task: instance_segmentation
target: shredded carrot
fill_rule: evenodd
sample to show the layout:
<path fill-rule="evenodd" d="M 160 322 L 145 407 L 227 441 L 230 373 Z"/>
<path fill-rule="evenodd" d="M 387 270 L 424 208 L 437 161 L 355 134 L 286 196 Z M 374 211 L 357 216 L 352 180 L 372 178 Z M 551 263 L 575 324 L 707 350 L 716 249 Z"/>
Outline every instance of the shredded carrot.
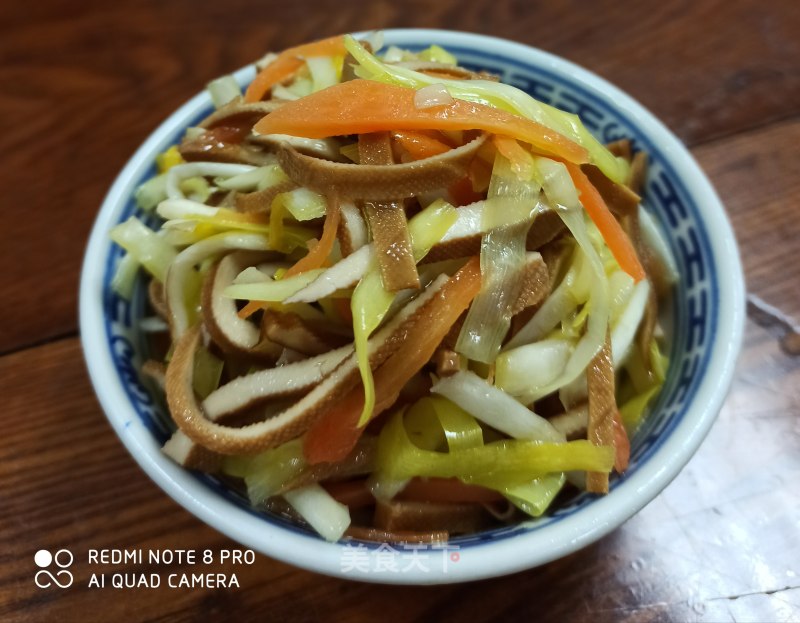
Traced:
<path fill-rule="evenodd" d="M 493 142 L 500 154 L 510 161 L 512 169 L 520 179 L 530 180 L 533 174 L 534 164 L 532 155 L 519 144 L 517 140 L 506 136 L 496 135 L 493 138 Z"/>
<path fill-rule="evenodd" d="M 392 136 L 409 155 L 414 160 L 419 160 L 445 153 L 451 149 L 449 145 L 425 132 L 405 130 L 392 132 Z"/>
<path fill-rule="evenodd" d="M 602 236 L 621 269 L 630 275 L 637 282 L 645 278 L 646 274 L 630 239 L 606 205 L 600 194 L 579 167 L 569 162 L 564 162 L 580 195 L 581 202 Z"/>
<path fill-rule="evenodd" d="M 473 257 L 448 281 L 426 307 L 427 313 L 417 321 L 422 330 L 408 332 L 408 336 L 397 351 L 376 371 L 374 376 L 376 400 L 373 417 L 392 406 L 403 387 L 430 359 L 436 349 L 460 315 L 469 305 L 480 289 L 480 265 L 478 257 Z M 304 441 L 304 456 L 310 464 L 342 461 L 355 445 L 364 429 L 358 427 L 364 403 L 364 392 L 362 386 L 357 386 L 321 416 L 306 434 Z"/>
<path fill-rule="evenodd" d="M 358 79 L 335 85 L 286 104 L 263 118 L 254 127 L 255 131 L 262 134 L 274 133 L 313 138 L 402 130 L 480 130 L 515 138 L 533 146 L 538 153 L 560 157 L 579 164 L 587 161 L 589 155 L 583 147 L 545 126 L 529 119 L 489 106 L 457 99 L 448 105 L 420 109 L 415 104 L 415 89 Z"/>
<path fill-rule="evenodd" d="M 326 209 L 326 216 L 321 237 L 319 241 L 309 252 L 286 271 L 284 277 L 288 277 L 314 269 L 323 267 L 325 262 L 333 248 L 340 220 L 340 212 L 338 199 L 329 199 Z"/>
<path fill-rule="evenodd" d="M 259 72 L 247 89 L 244 98 L 246 102 L 259 102 L 273 86 L 289 78 L 303 66 L 305 58 L 321 56 L 344 56 L 346 52 L 344 45 L 344 37 L 340 35 L 334 37 L 290 48 L 284 51 L 272 62 Z"/>
<path fill-rule="evenodd" d="M 242 309 L 237 312 L 238 316 L 243 319 L 249 318 L 253 314 L 262 309 L 266 309 L 267 303 L 260 301 L 249 301 Z"/>
<path fill-rule="evenodd" d="M 398 496 L 398 499 L 426 502 L 465 503 L 488 503 L 504 500 L 503 496 L 496 491 L 481 486 L 466 484 L 456 478 L 413 478 Z"/>

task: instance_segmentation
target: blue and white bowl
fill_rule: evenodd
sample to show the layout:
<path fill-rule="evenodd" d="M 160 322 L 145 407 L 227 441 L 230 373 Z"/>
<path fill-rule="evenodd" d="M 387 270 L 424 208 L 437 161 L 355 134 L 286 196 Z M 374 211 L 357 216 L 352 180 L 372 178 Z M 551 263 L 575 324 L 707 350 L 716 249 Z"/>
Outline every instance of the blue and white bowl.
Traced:
<path fill-rule="evenodd" d="M 712 425 L 727 392 L 742 339 L 744 312 L 744 284 L 735 238 L 718 197 L 692 156 L 665 126 L 629 96 L 592 73 L 555 56 L 521 44 L 473 34 L 432 30 L 386 30 L 386 43 L 417 51 L 436 42 L 454 53 L 465 67 L 489 70 L 541 100 L 580 115 L 587 127 L 603 142 L 629 137 L 637 148 L 649 153 L 651 163 L 644 193 L 645 205 L 661 226 L 677 262 L 680 278 L 672 303 L 671 362 L 667 381 L 647 422 L 632 440 L 631 463 L 624 476 L 613 479 L 608 497 L 580 495 L 542 519 L 453 539 L 446 548 L 385 546 L 347 541 L 330 544 L 311 532 L 282 519 L 253 511 L 247 500 L 212 477 L 186 471 L 164 456 L 159 449 L 170 435 L 169 418 L 161 400 L 143 385 L 138 371 L 145 356 L 143 336 L 136 326 L 145 306 L 144 286 L 140 284 L 131 303 L 119 298 L 109 286 L 122 251 L 109 240 L 110 229 L 136 212 L 133 191 L 154 173 L 154 156 L 178 141 L 186 127 L 195 124 L 213 109 L 208 95 L 203 91 L 175 112 L 138 149 L 111 187 L 94 225 L 83 266 L 80 298 L 81 334 L 86 358 L 96 393 L 116 433 L 139 464 L 162 489 L 194 515 L 241 544 L 272 557 L 316 572 L 358 580 L 402 584 L 430 584 L 468 581 L 520 571 L 562 557 L 601 538 L 630 518 L 663 490 L 692 456 Z M 242 86 L 252 80 L 255 69 L 247 67 L 234 74 Z"/>

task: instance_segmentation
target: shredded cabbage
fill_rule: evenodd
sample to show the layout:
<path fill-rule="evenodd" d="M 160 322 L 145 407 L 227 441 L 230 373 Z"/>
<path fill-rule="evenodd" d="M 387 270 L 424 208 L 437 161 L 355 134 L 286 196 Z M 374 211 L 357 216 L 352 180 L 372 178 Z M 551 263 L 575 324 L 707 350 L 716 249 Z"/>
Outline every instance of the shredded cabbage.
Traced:
<path fill-rule="evenodd" d="M 421 61 L 426 61 L 442 63 L 455 66 L 457 63 L 457 58 L 452 54 L 443 48 L 437 45 L 431 45 L 430 47 L 416 54 Z"/>
<path fill-rule="evenodd" d="M 513 396 L 524 396 L 529 392 L 534 392 L 550 385 L 563 373 L 573 349 L 573 345 L 570 341 L 558 338 L 550 338 L 524 345 L 503 353 L 496 359 L 495 376 L 495 385 Z"/>
<path fill-rule="evenodd" d="M 138 261 L 133 255 L 125 254 L 119 261 L 110 285 L 113 291 L 126 300 L 130 300 L 134 290 L 136 276 L 138 275 L 138 270 L 140 265 Z"/>
<path fill-rule="evenodd" d="M 334 85 L 340 81 L 342 58 L 324 57 L 311 57 L 306 59 L 306 64 L 311 75 L 312 89 L 315 92 Z"/>
<path fill-rule="evenodd" d="M 163 200 L 167 198 L 167 177 L 165 172 L 148 180 L 140 185 L 135 192 L 135 199 L 138 207 L 146 212 L 150 212 Z"/>
<path fill-rule="evenodd" d="M 484 423 L 514 438 L 539 441 L 558 442 L 564 441 L 564 437 L 545 419 L 525 407 L 499 388 L 491 385 L 471 371 L 462 371 L 441 379 L 431 387 L 431 392 L 445 397 Z"/>
<path fill-rule="evenodd" d="M 295 220 L 300 221 L 305 221 L 324 217 L 325 215 L 327 202 L 323 196 L 307 188 L 302 187 L 281 194 L 285 207 Z"/>
<path fill-rule="evenodd" d="M 165 282 L 165 295 L 172 318 L 171 326 L 174 338 L 179 338 L 192 325 L 198 314 L 200 288 L 202 280 L 201 274 L 194 268 L 210 258 L 215 258 L 226 251 L 239 250 L 265 251 L 270 249 L 267 241 L 262 235 L 236 232 L 227 232 L 208 237 L 182 250 L 170 265 Z"/>
<path fill-rule="evenodd" d="M 194 390 L 201 399 L 205 399 L 208 395 L 218 387 L 224 365 L 223 361 L 212 354 L 208 349 L 202 347 L 197 349 L 194 360 L 193 383 Z"/>
<path fill-rule="evenodd" d="M 302 454 L 302 440 L 294 439 L 277 447 L 253 456 L 226 456 L 223 461 L 222 469 L 226 474 L 244 479 L 246 485 L 249 498 L 254 505 L 263 505 L 269 498 L 281 493 L 286 483 L 298 476 L 305 470 L 307 466 Z"/>
<path fill-rule="evenodd" d="M 482 238 L 481 255 L 481 289 L 471 305 L 456 344 L 456 351 L 470 359 L 486 363 L 493 362 L 510 327 L 512 305 L 519 294 L 521 283 L 520 277 L 525 265 L 527 233 L 538 205 L 540 186 L 537 182 L 518 178 L 507 158 L 497 154 L 484 211 L 484 224 L 488 231 Z"/>
<path fill-rule="evenodd" d="M 563 164 L 544 158 L 537 158 L 537 166 L 543 178 L 543 186 L 547 197 L 557 205 L 556 210 L 574 237 L 589 267 L 593 273 L 590 286 L 590 297 L 586 304 L 590 306 L 585 332 L 576 345 L 562 373 L 554 381 L 542 388 L 527 392 L 523 398 L 524 403 L 532 402 L 555 391 L 574 380 L 582 374 L 605 342 L 610 312 L 608 281 L 603 264 L 588 234 L 585 215 L 577 198 L 577 193 Z"/>
<path fill-rule="evenodd" d="M 241 96 L 241 90 L 238 83 L 232 75 L 227 75 L 211 81 L 207 85 L 207 89 L 210 95 L 214 107 L 218 109 L 236 98 Z"/>
<path fill-rule="evenodd" d="M 252 171 L 256 168 L 250 165 L 212 162 L 192 162 L 173 166 L 167 171 L 166 186 L 167 197 L 171 199 L 186 198 L 180 186 L 182 181 L 188 178 L 200 176 L 205 177 L 231 177 Z"/>
<path fill-rule="evenodd" d="M 155 278 L 160 282 L 164 282 L 168 269 L 177 255 L 175 248 L 165 241 L 163 237 L 150 229 L 135 217 L 130 217 L 128 220 L 114 227 L 110 233 L 110 238 L 122 247 Z"/>
<path fill-rule="evenodd" d="M 278 302 L 283 301 L 305 287 L 323 273 L 325 269 L 315 269 L 281 279 L 271 279 L 266 274 L 263 282 L 236 283 L 225 288 L 222 295 L 230 298 L 255 301 Z"/>
<path fill-rule="evenodd" d="M 614 452 L 612 448 L 592 445 L 587 439 L 562 443 L 546 443 L 523 440 L 502 440 L 483 445 L 445 453 L 424 450 L 414 445 L 409 438 L 404 425 L 402 411 L 396 413 L 385 425 L 379 437 L 376 473 L 383 478 L 396 481 L 418 476 L 448 478 L 456 477 L 468 482 L 485 482 L 488 477 L 506 478 L 508 483 L 524 484 L 544 474 L 562 472 L 566 470 L 580 470 L 609 472 L 613 466 Z"/>
<path fill-rule="evenodd" d="M 214 183 L 218 188 L 225 190 L 235 190 L 239 192 L 249 192 L 255 190 L 261 190 L 272 187 L 288 179 L 282 169 L 278 164 L 269 164 L 244 173 L 230 177 L 219 177 L 215 178 Z"/>
<path fill-rule="evenodd" d="M 319 484 L 312 484 L 300 488 L 284 492 L 284 497 L 300 516 L 325 539 L 330 542 L 338 541 L 344 534 L 351 522 L 349 510 L 347 506 L 338 502 Z"/>

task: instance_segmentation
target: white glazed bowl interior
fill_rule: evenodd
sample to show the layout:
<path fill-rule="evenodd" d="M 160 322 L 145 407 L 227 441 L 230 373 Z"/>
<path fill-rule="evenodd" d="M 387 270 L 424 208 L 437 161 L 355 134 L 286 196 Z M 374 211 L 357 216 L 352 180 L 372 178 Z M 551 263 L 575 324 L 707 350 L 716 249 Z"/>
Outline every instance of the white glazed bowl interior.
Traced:
<path fill-rule="evenodd" d="M 183 130 L 205 116 L 212 108 L 207 93 L 198 94 L 167 119 L 140 147 L 114 182 L 97 217 L 85 256 L 80 293 L 80 323 L 84 351 L 94 387 L 109 421 L 133 457 L 157 484 L 188 511 L 241 544 L 272 557 L 317 572 L 359 580 L 403 584 L 423 584 L 461 582 L 510 573 L 546 563 L 588 545 L 613 530 L 647 504 L 675 477 L 703 440 L 721 406 L 731 380 L 742 337 L 744 310 L 744 289 L 741 267 L 733 233 L 714 190 L 688 151 L 655 117 L 624 93 L 592 73 L 553 55 L 516 43 L 473 34 L 432 30 L 386 30 L 386 43 L 419 50 L 435 42 L 452 51 L 466 67 L 486 69 L 544 101 L 579 114 L 589 129 L 604 142 L 627 137 L 652 159 L 644 195 L 645 204 L 662 227 L 679 267 L 680 282 L 672 302 L 672 357 L 668 379 L 650 418 L 633 440 L 631 465 L 624 477 L 614 479 L 608 497 L 579 495 L 543 519 L 453 540 L 452 550 L 408 571 L 384 572 L 353 562 L 353 543 L 328 544 L 311 532 L 280 519 L 254 512 L 240 494 L 231 491 L 211 477 L 188 472 L 167 459 L 159 450 L 169 433 L 163 401 L 141 383 L 138 370 L 143 358 L 144 341 L 135 324 L 146 306 L 141 283 L 131 304 L 117 297 L 108 286 L 122 251 L 109 241 L 108 230 L 134 213 L 133 190 L 154 173 L 154 156 L 179 140 Z M 234 74 L 243 86 L 255 75 L 251 66 Z M 409 554 L 398 548 L 394 554 L 404 568 Z M 370 556 L 375 554 L 375 544 L 364 544 Z"/>

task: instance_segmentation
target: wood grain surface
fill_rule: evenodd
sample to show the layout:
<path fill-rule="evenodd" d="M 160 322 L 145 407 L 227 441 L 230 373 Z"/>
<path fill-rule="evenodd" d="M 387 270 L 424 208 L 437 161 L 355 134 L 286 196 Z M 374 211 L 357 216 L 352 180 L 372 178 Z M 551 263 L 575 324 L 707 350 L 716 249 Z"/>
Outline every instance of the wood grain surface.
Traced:
<path fill-rule="evenodd" d="M 597 544 L 544 567 L 505 578 L 446 587 L 384 587 L 326 578 L 260 556 L 249 566 L 218 565 L 220 573 L 238 573 L 239 589 L 87 589 L 91 567 L 80 557 L 73 566 L 75 586 L 64 590 L 39 590 L 34 583 L 34 554 L 38 549 L 145 548 L 231 549 L 238 546 L 179 508 L 141 472 L 106 422 L 88 380 L 77 335 L 77 285 L 85 241 L 104 193 L 131 153 L 157 124 L 210 79 L 244 65 L 265 52 L 337 32 L 382 27 L 436 27 L 488 33 L 544 48 L 595 71 L 629 92 L 665 121 L 690 147 L 724 200 L 738 237 L 750 292 L 800 323 L 800 164 L 800 13 L 794 1 L 554 2 L 457 1 L 348 3 L 319 0 L 303 2 L 87 1 L 0 4 L 0 142 L 3 227 L 0 231 L 3 303 L 0 307 L 0 394 L 5 428 L 0 449 L 0 621 L 192 621 L 196 620 L 351 621 L 390 619 L 400 621 L 800 621 L 800 360 L 779 348 L 783 325 L 748 321 L 744 348 L 730 395 L 705 444 L 676 480 L 642 512 Z"/>

